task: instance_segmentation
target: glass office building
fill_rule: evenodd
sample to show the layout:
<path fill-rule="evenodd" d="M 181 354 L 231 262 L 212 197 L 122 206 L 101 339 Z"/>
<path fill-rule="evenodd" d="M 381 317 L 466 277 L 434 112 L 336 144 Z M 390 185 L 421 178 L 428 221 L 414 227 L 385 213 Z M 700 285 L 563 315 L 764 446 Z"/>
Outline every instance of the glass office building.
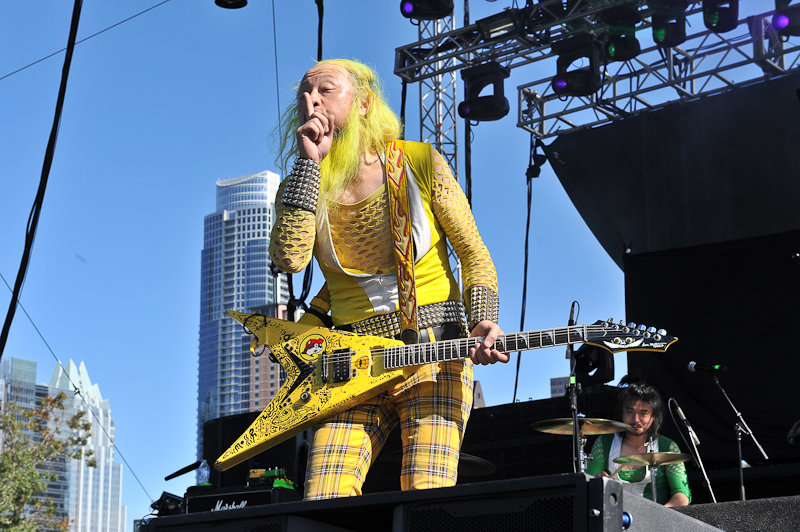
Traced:
<path fill-rule="evenodd" d="M 259 173 L 216 182 L 216 211 L 204 218 L 204 246 L 201 257 L 201 283 L 199 339 L 197 455 L 211 462 L 218 457 L 202 457 L 202 428 L 206 421 L 232 415 L 262 410 L 280 384 L 280 368 L 268 360 L 253 359 L 249 352 L 249 337 L 244 333 L 240 324 L 227 315 L 227 310 L 280 316 L 277 309 L 290 298 L 285 274 L 273 275 L 268 250 L 270 233 L 275 215 L 274 202 L 280 179 L 274 172 L 264 171 Z"/>
<path fill-rule="evenodd" d="M 84 419 L 91 421 L 91 435 L 85 449 L 92 451 L 97 463 L 97 467 L 87 467 L 85 461 L 70 460 L 69 502 L 71 525 L 70 530 L 76 532 L 124 532 L 126 528 L 126 507 L 122 505 L 122 463 L 114 463 L 115 449 L 115 426 L 109 401 L 103 399 L 98 385 L 92 383 L 84 363 L 77 367 L 71 359 L 66 366 L 57 366 L 53 373 L 48 386 L 51 396 L 63 391 L 70 396 L 76 388 L 81 396 L 74 396 L 72 403 L 74 409 L 87 412 Z"/>
<path fill-rule="evenodd" d="M 25 409 L 35 408 L 47 394 L 52 397 L 63 391 L 68 397 L 65 403 L 65 417 L 69 418 L 81 410 L 88 412 L 84 419 L 91 422 L 91 437 L 84 449 L 93 451 L 93 456 L 97 461 L 97 467 L 87 467 L 85 462 L 61 456 L 46 464 L 47 469 L 56 474 L 56 479 L 48 483 L 47 497 L 55 503 L 57 518 L 68 518 L 70 532 L 126 532 L 126 508 L 121 502 L 122 480 L 122 464 L 114 462 L 114 446 L 115 428 L 109 401 L 102 398 L 98 385 L 92 384 L 83 362 L 78 368 L 72 360 L 64 367 L 59 365 L 55 370 L 48 385 L 36 384 L 37 362 L 14 358 L 5 358 L 0 366 L 2 378 L 4 401 L 13 402 Z M 62 427 L 62 435 L 66 436 L 68 432 Z"/>

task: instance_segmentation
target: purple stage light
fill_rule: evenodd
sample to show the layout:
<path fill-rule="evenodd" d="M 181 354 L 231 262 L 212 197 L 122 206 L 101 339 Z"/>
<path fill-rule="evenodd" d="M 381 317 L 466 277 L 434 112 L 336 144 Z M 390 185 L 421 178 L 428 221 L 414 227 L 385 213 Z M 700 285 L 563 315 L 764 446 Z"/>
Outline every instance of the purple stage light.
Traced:
<path fill-rule="evenodd" d="M 777 30 L 781 30 L 786 28 L 789 24 L 789 17 L 785 15 L 780 13 L 776 13 L 773 18 L 772 25 Z"/>
<path fill-rule="evenodd" d="M 553 87 L 556 92 L 560 92 L 566 89 L 568 84 L 567 85 L 567 81 L 562 78 L 556 78 L 553 82 Z"/>
<path fill-rule="evenodd" d="M 402 11 L 406 14 L 410 15 L 413 11 L 414 10 L 414 6 L 412 2 L 408 1 L 402 3 Z"/>

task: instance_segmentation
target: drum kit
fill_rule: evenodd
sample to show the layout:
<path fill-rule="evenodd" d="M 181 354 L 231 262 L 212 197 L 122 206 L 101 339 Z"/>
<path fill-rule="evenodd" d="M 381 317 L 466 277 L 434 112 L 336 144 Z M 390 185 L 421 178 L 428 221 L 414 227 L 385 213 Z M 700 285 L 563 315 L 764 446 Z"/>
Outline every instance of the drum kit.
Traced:
<path fill-rule="evenodd" d="M 634 465 L 647 466 L 650 474 L 653 499 L 657 501 L 656 475 L 658 466 L 687 462 L 692 459 L 692 455 L 685 453 L 663 452 L 650 452 L 648 453 L 634 454 L 615 458 L 613 462 L 624 465 Z M 586 445 L 586 437 L 626 431 L 630 429 L 629 425 L 616 421 L 599 418 L 578 417 L 578 433 L 582 447 Z M 575 430 L 573 418 L 555 418 L 557 419 L 542 420 L 532 423 L 531 428 L 541 432 L 559 435 L 573 435 Z M 582 471 L 588 458 L 582 450 L 580 450 Z"/>

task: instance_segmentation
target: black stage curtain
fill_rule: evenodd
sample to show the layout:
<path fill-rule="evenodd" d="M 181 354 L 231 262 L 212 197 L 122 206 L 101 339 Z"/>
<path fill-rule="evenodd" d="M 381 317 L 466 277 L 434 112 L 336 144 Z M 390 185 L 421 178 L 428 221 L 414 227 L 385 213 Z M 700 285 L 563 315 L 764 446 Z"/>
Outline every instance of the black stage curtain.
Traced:
<path fill-rule="evenodd" d="M 791 255 L 800 252 L 800 230 L 767 236 L 673 250 L 624 256 L 627 320 L 667 329 L 668 333 L 680 339 L 663 354 L 628 353 L 629 373 L 637 374 L 660 390 L 665 399 L 675 397 L 701 439 L 700 453 L 703 460 L 736 464 L 735 414 L 710 375 L 686 370 L 689 361 L 724 364 L 729 370 L 719 374 L 719 381 L 773 462 L 800 460 L 800 446 L 789 444 L 787 436 L 793 424 L 800 419 L 800 350 L 793 337 L 800 329 L 800 265 Z M 762 459 L 751 439 L 746 434 L 743 438 L 743 456 L 749 463 L 759 463 Z M 676 430 L 667 416 L 665 434 L 672 436 Z M 685 452 L 685 445 L 679 437 L 674 437 Z"/>
<path fill-rule="evenodd" d="M 561 135 L 545 149 L 549 161 L 575 206 L 599 242 L 622 269 L 626 249 L 638 254 L 742 239 L 800 229 L 800 103 L 795 93 L 800 86 L 800 71 L 791 74 L 731 90 L 721 94 L 670 105 L 660 110 L 631 117 L 600 127 Z"/>

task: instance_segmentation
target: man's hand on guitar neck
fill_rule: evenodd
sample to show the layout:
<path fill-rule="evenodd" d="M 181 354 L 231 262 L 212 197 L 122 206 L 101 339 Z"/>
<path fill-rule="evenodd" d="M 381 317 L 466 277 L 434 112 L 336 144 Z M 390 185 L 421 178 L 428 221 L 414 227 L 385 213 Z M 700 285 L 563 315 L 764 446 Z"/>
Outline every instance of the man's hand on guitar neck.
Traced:
<path fill-rule="evenodd" d="M 470 357 L 475 364 L 486 365 L 493 364 L 499 361 L 505 363 L 509 362 L 509 354 L 498 352 L 493 346 L 498 336 L 504 334 L 497 323 L 485 320 L 478 323 L 471 332 L 471 337 L 484 337 L 483 342 L 475 344 L 470 350 Z"/>

